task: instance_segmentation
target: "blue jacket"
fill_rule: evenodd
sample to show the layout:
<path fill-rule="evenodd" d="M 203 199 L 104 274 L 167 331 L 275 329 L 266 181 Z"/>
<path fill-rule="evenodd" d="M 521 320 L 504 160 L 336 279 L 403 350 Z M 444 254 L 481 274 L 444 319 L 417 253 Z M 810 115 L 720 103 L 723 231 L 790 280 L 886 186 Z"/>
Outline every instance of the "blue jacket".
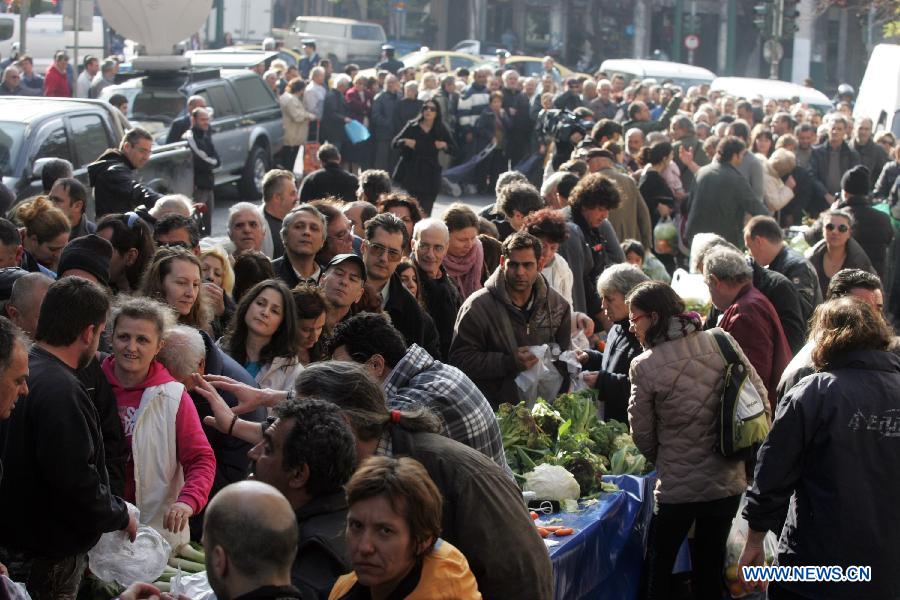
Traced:
<path fill-rule="evenodd" d="M 777 562 L 781 565 L 868 565 L 873 570 L 871 583 L 782 583 L 784 587 L 805 597 L 852 598 L 900 598 L 900 521 L 888 516 L 895 513 L 900 484 L 896 474 L 900 468 L 900 357 L 887 351 L 855 350 L 840 357 L 826 370 L 803 379 L 780 401 L 770 433 L 758 453 L 754 485 L 748 493 L 744 515 L 752 529 L 781 531 Z M 787 517 L 783 530 L 779 526 L 786 511 Z"/>

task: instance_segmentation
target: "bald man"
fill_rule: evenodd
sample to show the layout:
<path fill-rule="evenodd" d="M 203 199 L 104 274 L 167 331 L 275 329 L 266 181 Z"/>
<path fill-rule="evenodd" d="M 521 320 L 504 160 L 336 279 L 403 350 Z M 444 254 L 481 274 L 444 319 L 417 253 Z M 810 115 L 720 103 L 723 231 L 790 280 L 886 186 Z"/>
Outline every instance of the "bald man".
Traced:
<path fill-rule="evenodd" d="M 255 598 L 300 598 L 300 592 L 291 585 L 291 569 L 298 546 L 298 528 L 294 512 L 290 504 L 276 488 L 258 481 L 245 481 L 228 485 L 207 505 L 203 538 L 208 580 L 218 599 L 227 600 L 250 594 Z"/>
<path fill-rule="evenodd" d="M 30 338 L 33 338 L 37 325 L 38 318 L 43 300 L 53 280 L 42 273 L 36 272 L 21 276 L 13 285 L 10 298 L 5 307 L 6 316 Z"/>

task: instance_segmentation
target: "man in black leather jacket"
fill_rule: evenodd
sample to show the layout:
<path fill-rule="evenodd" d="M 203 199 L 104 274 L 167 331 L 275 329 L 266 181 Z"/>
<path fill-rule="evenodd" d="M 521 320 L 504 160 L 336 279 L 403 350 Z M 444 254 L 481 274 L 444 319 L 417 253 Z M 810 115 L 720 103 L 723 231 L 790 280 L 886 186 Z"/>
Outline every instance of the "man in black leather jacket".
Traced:
<path fill-rule="evenodd" d="M 140 183 L 136 172 L 146 164 L 150 158 L 153 139 L 150 133 L 144 129 L 135 127 L 126 133 L 118 149 L 109 149 L 88 166 L 89 181 L 93 189 L 97 218 L 110 213 L 125 213 L 143 204 L 151 208 L 162 195 Z"/>

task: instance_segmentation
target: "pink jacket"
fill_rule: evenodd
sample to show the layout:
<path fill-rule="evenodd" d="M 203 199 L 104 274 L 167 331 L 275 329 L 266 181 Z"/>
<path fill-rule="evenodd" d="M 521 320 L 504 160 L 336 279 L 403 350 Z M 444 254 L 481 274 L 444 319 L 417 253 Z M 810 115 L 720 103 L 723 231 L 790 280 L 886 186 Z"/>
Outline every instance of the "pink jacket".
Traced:
<path fill-rule="evenodd" d="M 44 84 L 44 96 L 51 97 L 71 97 L 72 93 L 66 73 L 62 73 L 52 64 L 46 72 Z"/>
<path fill-rule="evenodd" d="M 197 411 L 191 398 L 185 390 L 182 396 L 176 420 L 177 450 L 178 460 L 184 472 L 185 483 L 177 499 L 191 507 L 195 516 L 206 506 L 213 483 L 216 469 L 215 456 L 201 425 Z M 115 358 L 110 355 L 102 364 L 103 371 L 114 390 L 128 450 L 126 470 L 125 499 L 133 503 L 135 499 L 134 463 L 131 453 L 131 445 L 136 415 L 144 390 L 148 387 L 176 381 L 160 363 L 155 361 L 151 364 L 147 377 L 138 387 L 124 388 L 116 377 L 114 371 Z"/>

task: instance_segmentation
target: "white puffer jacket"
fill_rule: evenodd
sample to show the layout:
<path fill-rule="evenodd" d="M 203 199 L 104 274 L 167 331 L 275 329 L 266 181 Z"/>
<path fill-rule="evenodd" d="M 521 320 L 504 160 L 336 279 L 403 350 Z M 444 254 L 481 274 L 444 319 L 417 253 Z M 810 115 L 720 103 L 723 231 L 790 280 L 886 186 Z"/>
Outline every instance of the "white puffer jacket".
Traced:
<path fill-rule="evenodd" d="M 725 361 L 712 334 L 723 330 L 717 328 L 709 331 L 694 332 L 675 340 L 664 342 L 642 353 L 632 361 L 630 369 L 631 395 L 628 408 L 629 420 L 634 441 L 643 454 L 655 464 L 658 474 L 655 495 L 657 503 L 680 503 L 710 501 L 741 494 L 747 485 L 743 461 L 726 458 L 714 451 L 718 408 L 724 383 Z M 762 398 L 766 398 L 766 387 L 751 366 L 751 380 Z M 750 365 L 737 343 L 728 335 L 744 364 Z"/>

